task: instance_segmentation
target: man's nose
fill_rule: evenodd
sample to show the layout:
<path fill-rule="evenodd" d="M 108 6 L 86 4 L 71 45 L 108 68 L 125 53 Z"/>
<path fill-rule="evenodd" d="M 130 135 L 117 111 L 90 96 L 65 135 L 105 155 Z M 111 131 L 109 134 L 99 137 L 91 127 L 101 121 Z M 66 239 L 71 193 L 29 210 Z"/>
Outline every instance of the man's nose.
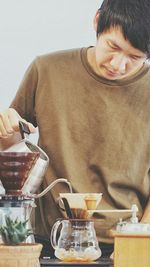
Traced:
<path fill-rule="evenodd" d="M 127 58 L 126 56 L 122 55 L 114 55 L 110 62 L 110 64 L 112 68 L 114 71 L 118 71 L 123 74 L 124 74 L 126 70 Z"/>

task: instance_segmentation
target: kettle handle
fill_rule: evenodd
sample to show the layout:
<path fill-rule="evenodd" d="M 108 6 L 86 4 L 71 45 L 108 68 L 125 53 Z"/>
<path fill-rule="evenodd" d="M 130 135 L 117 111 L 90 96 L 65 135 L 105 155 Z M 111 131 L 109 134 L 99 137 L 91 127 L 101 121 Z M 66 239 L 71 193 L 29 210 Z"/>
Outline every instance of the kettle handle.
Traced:
<path fill-rule="evenodd" d="M 29 135 L 30 134 L 30 130 L 27 124 L 21 121 L 19 121 L 19 128 L 22 139 L 24 139 L 26 134 Z"/>
<path fill-rule="evenodd" d="M 60 220 L 56 221 L 54 225 L 52 227 L 50 235 L 50 241 L 53 248 L 56 249 L 58 240 L 57 235 L 58 229 L 61 224 L 62 224 L 63 220 Z"/>

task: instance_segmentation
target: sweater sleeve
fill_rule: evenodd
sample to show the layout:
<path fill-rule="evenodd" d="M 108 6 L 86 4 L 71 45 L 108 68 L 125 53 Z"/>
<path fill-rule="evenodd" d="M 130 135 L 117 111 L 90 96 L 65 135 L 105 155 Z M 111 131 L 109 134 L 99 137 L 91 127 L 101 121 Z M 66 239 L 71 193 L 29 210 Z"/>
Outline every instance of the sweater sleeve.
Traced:
<path fill-rule="evenodd" d="M 35 61 L 33 61 L 28 68 L 26 72 L 18 90 L 15 97 L 12 102 L 10 106 L 11 107 L 15 109 L 20 115 L 22 117 L 33 124 L 36 128 L 37 124 L 36 120 L 35 103 L 36 92 L 38 81 L 38 74 Z"/>

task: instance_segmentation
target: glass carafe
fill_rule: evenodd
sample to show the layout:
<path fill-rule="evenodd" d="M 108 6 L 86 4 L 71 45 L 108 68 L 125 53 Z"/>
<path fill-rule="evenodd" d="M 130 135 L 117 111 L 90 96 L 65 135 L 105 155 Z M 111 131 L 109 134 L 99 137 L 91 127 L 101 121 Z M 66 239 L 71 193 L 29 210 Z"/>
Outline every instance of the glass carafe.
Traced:
<path fill-rule="evenodd" d="M 72 219 L 74 220 L 60 220 L 55 223 L 52 228 L 51 233 L 51 243 L 53 247 L 55 250 L 55 256 L 59 259 L 63 261 L 70 262 L 84 262 L 93 261 L 97 259 L 101 256 L 101 251 L 99 247 L 94 227 L 94 222 L 90 220 Z M 61 227 L 60 233 L 58 239 L 57 238 L 60 227 Z"/>

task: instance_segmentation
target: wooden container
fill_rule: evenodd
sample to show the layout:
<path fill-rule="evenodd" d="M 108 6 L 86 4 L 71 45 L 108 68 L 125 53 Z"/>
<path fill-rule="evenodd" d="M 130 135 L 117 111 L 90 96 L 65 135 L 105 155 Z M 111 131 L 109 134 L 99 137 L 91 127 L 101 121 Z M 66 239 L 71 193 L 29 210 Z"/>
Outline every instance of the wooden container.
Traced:
<path fill-rule="evenodd" d="M 114 234 L 115 239 L 114 246 L 114 267 L 150 267 L 150 233 L 149 235 L 143 234 L 136 234 L 138 235 L 133 234 L 115 233 Z"/>

